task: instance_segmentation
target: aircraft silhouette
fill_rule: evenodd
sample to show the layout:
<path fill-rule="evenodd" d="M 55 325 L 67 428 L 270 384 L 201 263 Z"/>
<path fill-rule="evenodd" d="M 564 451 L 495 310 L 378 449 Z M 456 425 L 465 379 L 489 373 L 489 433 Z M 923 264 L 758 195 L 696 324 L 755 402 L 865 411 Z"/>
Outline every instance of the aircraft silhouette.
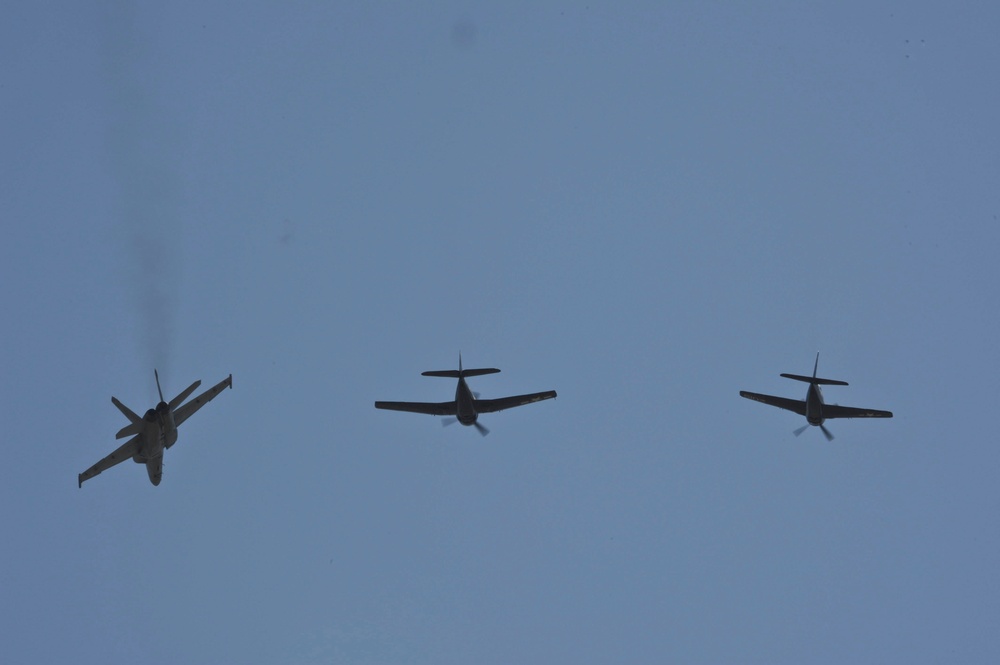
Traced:
<path fill-rule="evenodd" d="M 158 373 L 154 370 L 160 401 L 154 409 L 149 409 L 142 419 L 113 396 L 112 403 L 129 419 L 130 424 L 122 428 L 116 435 L 116 439 L 131 437 L 127 442 L 78 476 L 78 484 L 82 489 L 82 483 L 91 478 L 129 458 L 138 463 L 145 463 L 150 482 L 155 486 L 161 482 L 164 450 L 171 447 L 177 440 L 177 428 L 192 415 L 227 387 L 232 388 L 232 375 L 187 403 L 181 405 L 201 383 L 199 379 L 169 402 L 164 401 L 158 378 Z"/>
<path fill-rule="evenodd" d="M 421 375 L 459 379 L 454 401 L 437 403 L 376 401 L 374 406 L 378 409 L 402 411 L 441 416 L 452 416 L 456 420 L 446 419 L 442 425 L 452 424 L 455 420 L 465 426 L 475 426 L 482 436 L 486 436 L 490 431 L 477 420 L 480 413 L 490 413 L 557 397 L 555 390 L 495 399 L 480 399 L 478 394 L 472 392 L 465 381 L 466 377 L 497 373 L 501 371 L 495 368 L 463 369 L 460 353 L 458 370 L 425 371 Z"/>
<path fill-rule="evenodd" d="M 806 417 L 808 424 L 793 431 L 797 437 L 810 425 L 820 427 L 828 441 L 832 441 L 835 437 L 823 424 L 826 419 L 845 418 L 890 418 L 894 415 L 888 411 L 825 404 L 819 385 L 849 385 L 843 381 L 817 378 L 819 352 L 817 354 L 812 377 L 783 373 L 779 376 L 809 383 L 806 400 L 796 400 L 744 391 L 740 391 L 740 396 L 746 398 L 795 412 Z"/>

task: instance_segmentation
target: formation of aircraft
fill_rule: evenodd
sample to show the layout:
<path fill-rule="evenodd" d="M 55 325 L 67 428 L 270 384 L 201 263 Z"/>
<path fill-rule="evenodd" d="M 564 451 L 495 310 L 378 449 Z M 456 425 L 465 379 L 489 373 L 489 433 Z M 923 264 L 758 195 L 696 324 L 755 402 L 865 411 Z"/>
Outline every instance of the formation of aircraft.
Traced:
<path fill-rule="evenodd" d="M 495 412 L 557 397 L 556 391 L 552 390 L 543 392 L 493 399 L 480 399 L 478 395 L 470 390 L 465 379 L 469 377 L 497 373 L 501 370 L 494 368 L 463 369 L 460 353 L 458 370 L 439 370 L 422 372 L 423 376 L 454 378 L 458 379 L 454 401 L 433 403 L 423 402 L 406 402 L 376 401 L 374 408 L 452 417 L 464 426 L 475 426 L 482 436 L 486 436 L 490 431 L 478 421 L 479 414 Z M 444 420 L 443 425 L 451 424 L 454 420 Z"/>
<path fill-rule="evenodd" d="M 140 417 L 116 398 L 112 396 L 112 402 L 130 422 L 117 433 L 116 439 L 131 437 L 116 450 L 77 476 L 81 489 L 83 482 L 130 458 L 135 462 L 145 464 L 150 481 L 155 487 L 162 479 L 163 453 L 177 441 L 177 428 L 192 415 L 227 387 L 232 388 L 232 374 L 225 379 L 187 403 L 183 403 L 202 382 L 196 381 L 170 401 L 165 401 L 159 384 L 158 373 L 154 371 L 160 402 Z"/>
<path fill-rule="evenodd" d="M 837 380 L 827 379 L 817 377 L 819 353 L 817 354 L 812 377 L 785 373 L 779 375 L 782 377 L 804 382 L 809 384 L 805 400 L 798 400 L 744 391 L 740 391 L 740 396 L 794 412 L 807 418 L 807 424 L 795 430 L 794 435 L 799 436 L 809 425 L 820 427 L 827 440 L 832 441 L 834 437 L 824 424 L 825 419 L 848 418 L 890 418 L 894 415 L 889 411 L 826 404 L 819 385 L 834 385 L 847 386 L 846 382 Z"/>
<path fill-rule="evenodd" d="M 127 459 L 146 465 L 150 482 L 155 486 L 161 482 L 163 469 L 163 453 L 177 441 L 177 429 L 192 415 L 226 388 L 232 388 L 232 375 L 186 403 L 187 398 L 202 384 L 196 381 L 170 401 L 164 400 L 157 371 L 153 370 L 160 402 L 140 417 L 113 396 L 112 402 L 130 422 L 116 434 L 116 439 L 128 438 L 125 443 L 78 476 L 78 485 Z M 490 431 L 478 421 L 479 414 L 496 412 L 553 398 L 558 394 L 553 390 L 493 399 L 483 399 L 469 388 L 466 378 L 498 373 L 500 369 L 490 368 L 464 369 L 460 353 L 458 370 L 423 371 L 422 376 L 453 378 L 458 380 L 454 400 L 445 402 L 375 401 L 375 408 L 380 409 L 418 413 L 445 417 L 444 425 L 458 422 L 466 426 L 473 426 L 485 437 Z M 839 418 L 892 418 L 890 411 L 825 404 L 820 385 L 849 385 L 843 381 L 817 377 L 819 356 L 818 352 L 812 376 L 783 373 L 779 376 L 807 383 L 808 387 L 805 400 L 798 400 L 740 390 L 742 397 L 794 412 L 805 417 L 807 424 L 793 431 L 797 437 L 809 426 L 818 426 L 829 442 L 835 438 L 824 424 L 825 420 Z"/>

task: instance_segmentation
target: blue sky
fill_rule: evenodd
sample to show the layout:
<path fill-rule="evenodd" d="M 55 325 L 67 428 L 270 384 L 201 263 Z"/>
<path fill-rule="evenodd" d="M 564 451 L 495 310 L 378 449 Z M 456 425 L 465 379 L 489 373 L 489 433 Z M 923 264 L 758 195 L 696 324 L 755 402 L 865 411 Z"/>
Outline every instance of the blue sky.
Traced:
<path fill-rule="evenodd" d="M 0 347 L 7 468 L 1 488 L 0 657 L 9 662 L 373 663 L 646 662 L 992 662 L 1000 658 L 1000 601 L 996 413 L 1000 141 L 995 35 L 1000 12 L 988 3 L 751 3 L 212 3 L 24 3 L 8 9 L 0 31 L 4 311 Z M 184 425 L 156 488 L 137 465 L 123 464 L 77 488 L 76 475 L 112 450 L 123 420 L 110 396 L 141 412 L 155 401 L 154 366 L 171 396 L 198 378 L 210 386 L 232 372 L 234 385 Z M 445 401 L 455 385 L 419 372 L 455 367 L 461 350 L 466 366 L 499 366 L 503 373 L 470 381 L 486 397 L 556 389 L 559 399 L 483 418 L 490 437 L 419 415 L 375 411 L 374 399 Z M 738 398 L 741 389 L 802 398 L 805 387 L 777 375 L 808 372 L 818 350 L 821 375 L 852 383 L 825 390 L 830 402 L 893 410 L 892 421 L 830 421 L 831 443 L 792 414 Z"/>

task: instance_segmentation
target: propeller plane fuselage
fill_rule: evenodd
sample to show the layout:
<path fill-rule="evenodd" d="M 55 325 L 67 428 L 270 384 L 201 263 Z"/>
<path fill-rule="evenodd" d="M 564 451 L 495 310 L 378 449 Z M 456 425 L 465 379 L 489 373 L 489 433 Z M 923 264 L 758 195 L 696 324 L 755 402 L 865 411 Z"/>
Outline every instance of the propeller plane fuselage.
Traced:
<path fill-rule="evenodd" d="M 475 398 L 464 377 L 460 376 L 457 383 L 455 396 L 456 408 L 456 418 L 460 424 L 467 426 L 475 425 L 478 419 L 478 414 L 475 407 Z"/>
<path fill-rule="evenodd" d="M 823 414 L 824 401 L 820 387 L 816 384 L 810 383 L 807 392 L 805 403 L 805 416 L 809 424 L 813 426 L 821 426 L 825 421 Z"/>

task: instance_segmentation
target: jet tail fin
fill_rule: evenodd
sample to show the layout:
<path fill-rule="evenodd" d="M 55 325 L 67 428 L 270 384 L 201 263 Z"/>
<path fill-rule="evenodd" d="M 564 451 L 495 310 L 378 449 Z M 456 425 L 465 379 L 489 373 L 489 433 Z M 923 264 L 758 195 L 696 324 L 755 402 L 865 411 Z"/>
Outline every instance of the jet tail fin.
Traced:
<path fill-rule="evenodd" d="M 190 396 L 193 391 L 201 385 L 201 381 L 198 380 L 170 401 L 169 405 L 172 410 L 177 408 Z"/>
<path fill-rule="evenodd" d="M 134 424 L 141 421 L 140 417 L 123 404 L 116 398 L 112 395 L 112 402 L 125 416 L 130 422 Z"/>

